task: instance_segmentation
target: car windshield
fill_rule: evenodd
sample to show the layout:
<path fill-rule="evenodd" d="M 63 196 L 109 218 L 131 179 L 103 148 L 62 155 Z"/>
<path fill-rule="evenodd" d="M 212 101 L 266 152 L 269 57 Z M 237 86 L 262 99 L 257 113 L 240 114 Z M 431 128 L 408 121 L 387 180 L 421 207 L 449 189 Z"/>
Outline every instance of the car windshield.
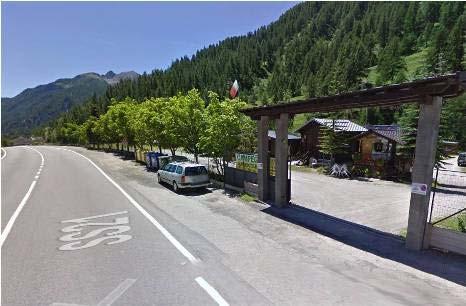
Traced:
<path fill-rule="evenodd" d="M 460 152 L 459 157 L 464 158 L 466 158 L 466 153 L 461 153 Z"/>
<path fill-rule="evenodd" d="M 185 175 L 187 176 L 191 176 L 207 174 L 207 171 L 205 167 L 203 166 L 198 166 L 194 167 L 189 167 L 185 168 Z"/>

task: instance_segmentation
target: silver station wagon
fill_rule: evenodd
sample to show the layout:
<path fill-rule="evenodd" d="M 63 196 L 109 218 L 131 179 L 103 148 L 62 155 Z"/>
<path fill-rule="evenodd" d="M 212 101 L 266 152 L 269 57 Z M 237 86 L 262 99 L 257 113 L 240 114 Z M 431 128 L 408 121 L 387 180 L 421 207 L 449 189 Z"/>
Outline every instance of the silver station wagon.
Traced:
<path fill-rule="evenodd" d="M 159 169 L 157 175 L 157 179 L 159 183 L 166 183 L 170 184 L 175 192 L 179 192 L 180 189 L 191 188 L 200 188 L 207 187 L 210 183 L 207 170 L 205 166 L 200 164 L 191 163 L 185 162 L 171 162 Z"/>

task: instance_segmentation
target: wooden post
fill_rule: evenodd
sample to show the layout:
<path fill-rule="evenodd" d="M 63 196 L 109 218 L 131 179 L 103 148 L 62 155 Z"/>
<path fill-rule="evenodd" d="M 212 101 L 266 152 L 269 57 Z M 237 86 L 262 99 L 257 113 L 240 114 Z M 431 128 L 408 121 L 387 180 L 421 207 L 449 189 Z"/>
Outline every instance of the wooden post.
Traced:
<path fill-rule="evenodd" d="M 269 117 L 263 115 L 258 122 L 258 168 L 258 196 L 259 200 L 264 201 L 268 201 L 268 195 L 269 189 L 268 185 L 269 179 L 269 175 L 268 168 L 269 170 L 268 141 L 268 129 Z"/>
<path fill-rule="evenodd" d="M 287 196 L 288 174 L 288 120 L 289 118 L 288 113 L 282 113 L 277 121 L 277 125 L 275 147 L 275 163 L 276 167 L 275 182 L 275 205 L 279 207 L 284 207 L 288 205 Z"/>
<path fill-rule="evenodd" d="M 433 173 L 436 152 L 442 102 L 442 97 L 438 96 L 433 97 L 428 96 L 420 103 L 420 108 L 418 126 L 416 139 L 415 158 L 412 173 L 412 189 L 410 205 L 406 244 L 407 249 L 420 250 L 423 248 L 428 212 Z"/>

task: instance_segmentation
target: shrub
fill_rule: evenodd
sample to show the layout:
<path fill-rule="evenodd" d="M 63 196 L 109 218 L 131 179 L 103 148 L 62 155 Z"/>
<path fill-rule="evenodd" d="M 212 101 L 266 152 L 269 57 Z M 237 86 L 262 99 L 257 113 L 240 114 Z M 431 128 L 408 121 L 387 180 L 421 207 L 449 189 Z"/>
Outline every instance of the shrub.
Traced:
<path fill-rule="evenodd" d="M 458 223 L 458 227 L 461 232 L 466 233 L 466 227 L 464 223 L 464 220 L 462 218 L 458 217 L 457 219 Z"/>

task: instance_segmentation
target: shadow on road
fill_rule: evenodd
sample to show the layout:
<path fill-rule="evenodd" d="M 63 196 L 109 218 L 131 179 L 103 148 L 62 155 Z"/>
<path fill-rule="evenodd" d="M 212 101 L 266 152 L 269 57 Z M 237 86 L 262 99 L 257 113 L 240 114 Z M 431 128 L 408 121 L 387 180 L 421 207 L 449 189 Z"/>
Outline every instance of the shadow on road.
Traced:
<path fill-rule="evenodd" d="M 184 196 L 199 196 L 207 194 L 214 192 L 208 188 L 187 188 L 185 189 L 179 189 L 178 194 Z M 173 191 L 174 193 L 173 188 L 170 184 L 163 182 L 159 184 L 168 190 Z"/>
<path fill-rule="evenodd" d="M 449 184 L 437 183 L 438 187 L 439 185 L 439 190 L 442 187 L 447 188 L 462 189 L 466 189 L 466 186 L 462 186 L 457 184 Z"/>
<path fill-rule="evenodd" d="M 462 196 L 466 196 L 466 192 L 455 190 L 449 189 L 437 188 L 434 190 L 438 193 L 448 194 L 452 194 Z M 451 187 L 454 188 L 458 188 L 456 187 Z"/>
<path fill-rule="evenodd" d="M 381 257 L 395 261 L 427 273 L 432 274 L 466 287 L 466 257 L 450 253 L 446 254 L 431 250 L 424 250 L 420 252 L 409 250 L 405 248 L 404 241 L 401 237 L 380 231 L 335 217 L 316 211 L 294 204 L 286 208 L 267 207 L 263 212 L 291 223 L 298 225 L 346 244 Z"/>

